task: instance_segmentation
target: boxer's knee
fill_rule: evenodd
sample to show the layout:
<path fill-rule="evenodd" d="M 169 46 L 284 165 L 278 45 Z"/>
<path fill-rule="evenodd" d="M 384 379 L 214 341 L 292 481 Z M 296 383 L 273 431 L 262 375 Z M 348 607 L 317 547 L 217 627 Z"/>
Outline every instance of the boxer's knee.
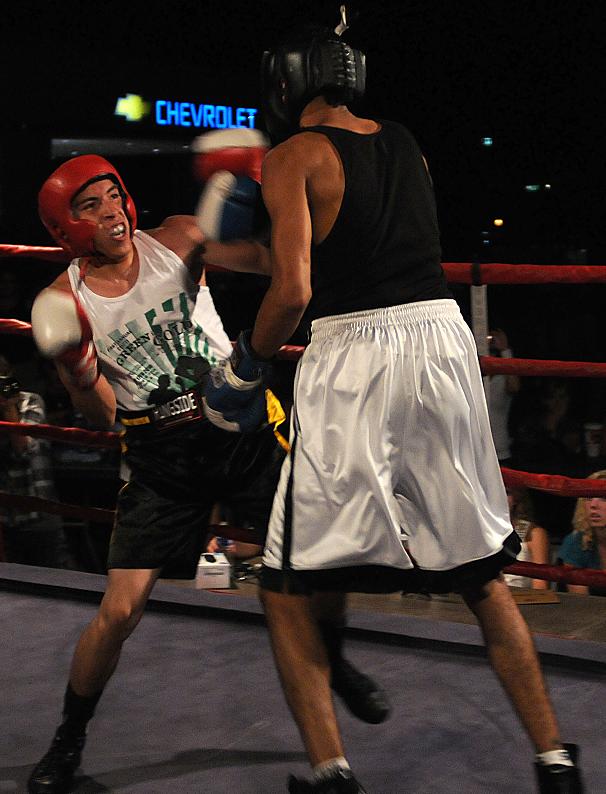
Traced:
<path fill-rule="evenodd" d="M 98 628 L 101 632 L 123 642 L 130 636 L 138 624 L 144 612 L 145 602 L 141 603 L 139 599 L 135 600 L 117 597 L 111 597 L 103 600 L 96 620 Z"/>

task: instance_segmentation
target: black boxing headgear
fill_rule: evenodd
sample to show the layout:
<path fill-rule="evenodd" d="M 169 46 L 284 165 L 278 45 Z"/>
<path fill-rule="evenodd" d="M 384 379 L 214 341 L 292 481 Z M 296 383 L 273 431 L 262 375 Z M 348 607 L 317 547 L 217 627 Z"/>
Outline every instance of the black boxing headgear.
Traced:
<path fill-rule="evenodd" d="M 264 52 L 261 65 L 261 101 L 266 128 L 272 138 L 284 138 L 297 129 L 300 116 L 305 106 L 315 97 L 321 95 L 332 105 L 349 104 L 364 96 L 366 75 L 365 55 L 342 41 L 336 33 L 328 29 L 316 29 L 301 37 L 295 37 L 271 50 Z"/>

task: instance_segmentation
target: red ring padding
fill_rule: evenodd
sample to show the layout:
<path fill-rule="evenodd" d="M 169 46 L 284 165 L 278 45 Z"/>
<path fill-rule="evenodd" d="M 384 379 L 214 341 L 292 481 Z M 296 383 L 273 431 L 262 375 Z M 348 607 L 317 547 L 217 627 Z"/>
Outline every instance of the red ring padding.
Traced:
<path fill-rule="evenodd" d="M 115 511 L 106 509 L 67 504 L 32 496 L 12 494 L 0 491 L 0 504 L 15 508 L 23 508 L 25 512 L 44 512 L 60 516 L 78 518 L 98 523 L 113 523 L 115 516 Z"/>
<path fill-rule="evenodd" d="M 588 377 L 606 377 L 606 364 L 595 362 L 580 362 L 526 359 L 513 358 L 507 359 L 482 355 L 479 359 L 483 375 L 502 374 L 512 374 L 522 376 L 531 376 Z M 25 322 L 14 319 L 0 319 L 0 333 L 31 335 L 31 325 Z M 304 346 L 288 345 L 283 345 L 278 352 L 277 358 L 281 360 L 295 362 L 299 360 L 305 350 Z"/>
<path fill-rule="evenodd" d="M 71 261 L 71 256 L 63 249 L 59 247 L 33 246 L 13 244 L 0 244 L 0 257 L 23 258 L 35 258 L 67 265 Z"/>
<path fill-rule="evenodd" d="M 21 508 L 27 512 L 43 512 L 70 518 L 76 518 L 95 523 L 106 524 L 113 524 L 115 517 L 115 510 L 78 505 L 67 504 L 32 496 L 11 494 L 0 491 L 0 505 L 15 508 Z M 221 525 L 209 525 L 209 532 L 234 540 L 254 544 L 260 544 L 260 540 L 254 530 L 221 524 Z"/>
<path fill-rule="evenodd" d="M 79 428 L 68 428 L 45 424 L 31 424 L 0 421 L 0 432 L 7 432 L 19 435 L 25 435 L 50 439 L 61 443 L 92 446 L 115 449 L 120 447 L 120 433 L 112 432 L 86 430 Z"/>
<path fill-rule="evenodd" d="M 19 335 L 31 336 L 32 333 L 30 324 L 26 322 L 15 319 L 0 319 L 0 332 L 9 333 Z"/>
<path fill-rule="evenodd" d="M 606 266 L 510 264 L 494 263 L 443 262 L 443 267 L 449 283 L 472 284 L 534 284 L 557 283 L 606 283 Z M 0 244 L 0 257 L 27 257 L 67 264 L 70 259 L 69 255 L 60 247 L 33 246 L 14 244 Z M 214 265 L 207 265 L 207 269 L 213 271 L 224 271 L 227 269 Z"/>
<path fill-rule="evenodd" d="M 599 362 L 587 362 L 527 359 L 516 358 L 506 359 L 488 356 L 480 356 L 480 367 L 484 375 L 501 374 L 508 375 L 549 377 L 553 376 L 562 377 L 596 377 L 601 378 L 606 377 L 606 364 Z"/>
<path fill-rule="evenodd" d="M 606 571 L 600 570 L 579 568 L 565 564 L 557 566 L 519 561 L 505 568 L 503 572 L 564 584 L 571 584 L 606 589 Z"/>
<path fill-rule="evenodd" d="M 560 475 L 533 473 L 501 467 L 504 484 L 511 487 L 526 487 L 559 496 L 576 498 L 599 497 L 606 497 L 606 480 L 593 480 L 567 477 Z"/>
<path fill-rule="evenodd" d="M 465 263 L 443 263 L 443 267 L 449 283 L 457 283 L 470 285 L 507 284 L 585 283 L 606 283 L 606 266 L 564 265 L 546 265 L 486 263 L 479 264 Z"/>
<path fill-rule="evenodd" d="M 560 475 L 537 474 L 514 470 L 502 467 L 503 481 L 508 485 L 521 485 L 557 495 L 571 497 L 604 496 L 606 492 L 606 481 L 568 478 Z M 116 448 L 120 442 L 120 433 L 89 431 L 77 428 L 63 428 L 46 425 L 38 425 L 4 422 L 0 422 L 0 431 L 43 437 L 72 444 Z M 5 493 L 0 491 L 0 504 L 23 508 L 29 511 L 38 511 L 70 517 L 75 517 L 98 523 L 113 523 L 114 511 L 89 507 L 63 504 L 39 498 Z M 606 572 L 599 572 L 589 569 L 579 569 L 568 566 L 551 566 L 522 562 L 517 562 L 505 569 L 506 573 L 513 573 L 539 579 L 595 587 L 606 587 Z M 219 525 L 212 530 L 233 540 L 256 544 L 260 540 L 251 530 L 223 525 Z"/>

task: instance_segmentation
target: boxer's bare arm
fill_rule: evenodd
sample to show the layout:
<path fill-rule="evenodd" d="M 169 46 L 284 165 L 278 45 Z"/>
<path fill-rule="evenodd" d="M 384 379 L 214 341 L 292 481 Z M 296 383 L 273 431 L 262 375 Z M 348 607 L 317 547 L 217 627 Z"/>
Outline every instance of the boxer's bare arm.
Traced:
<path fill-rule="evenodd" d="M 197 271 L 201 270 L 203 265 L 213 264 L 228 270 L 266 275 L 271 273 L 270 250 L 255 240 L 235 240 L 224 242 L 205 240 L 194 216 L 179 215 L 166 218 L 160 227 L 146 232 L 152 236 L 179 256 L 190 269 L 198 281 Z"/>
<path fill-rule="evenodd" d="M 69 374 L 65 367 L 56 361 L 56 367 L 60 378 L 70 396 L 73 406 L 84 415 L 89 422 L 99 429 L 111 429 L 116 421 L 116 401 L 114 392 L 106 378 L 101 374 L 94 387 L 87 391 L 83 391 L 73 386 L 70 381 Z"/>
<path fill-rule="evenodd" d="M 303 155 L 304 143 L 293 138 L 272 150 L 266 157 L 263 166 L 263 196 L 271 221 L 271 254 L 272 280 L 258 313 L 251 341 L 253 347 L 257 354 L 263 357 L 272 357 L 296 329 L 311 298 L 310 259 L 311 255 L 312 225 L 307 196 L 308 161 Z"/>
<path fill-rule="evenodd" d="M 214 265 L 233 271 L 250 273 L 267 276 L 271 275 L 271 262 L 270 251 L 268 247 L 255 240 L 232 240 L 223 242 L 215 241 L 206 241 L 204 248 L 203 260 L 205 264 Z"/>

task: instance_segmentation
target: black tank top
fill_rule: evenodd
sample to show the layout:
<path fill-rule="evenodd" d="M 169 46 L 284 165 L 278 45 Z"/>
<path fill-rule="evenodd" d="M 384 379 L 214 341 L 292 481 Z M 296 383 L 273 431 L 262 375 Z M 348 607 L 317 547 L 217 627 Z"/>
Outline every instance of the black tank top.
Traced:
<path fill-rule="evenodd" d="M 417 143 L 407 129 L 397 123 L 381 120 L 382 129 L 372 134 L 359 134 L 346 129 L 322 126 L 305 128 L 304 132 L 318 132 L 329 138 L 340 156 L 344 170 L 345 184 L 341 207 L 331 230 L 322 244 L 312 246 L 311 258 L 313 294 L 308 318 L 384 307 L 418 301 L 451 297 L 442 267 L 438 223 L 433 189 Z"/>

